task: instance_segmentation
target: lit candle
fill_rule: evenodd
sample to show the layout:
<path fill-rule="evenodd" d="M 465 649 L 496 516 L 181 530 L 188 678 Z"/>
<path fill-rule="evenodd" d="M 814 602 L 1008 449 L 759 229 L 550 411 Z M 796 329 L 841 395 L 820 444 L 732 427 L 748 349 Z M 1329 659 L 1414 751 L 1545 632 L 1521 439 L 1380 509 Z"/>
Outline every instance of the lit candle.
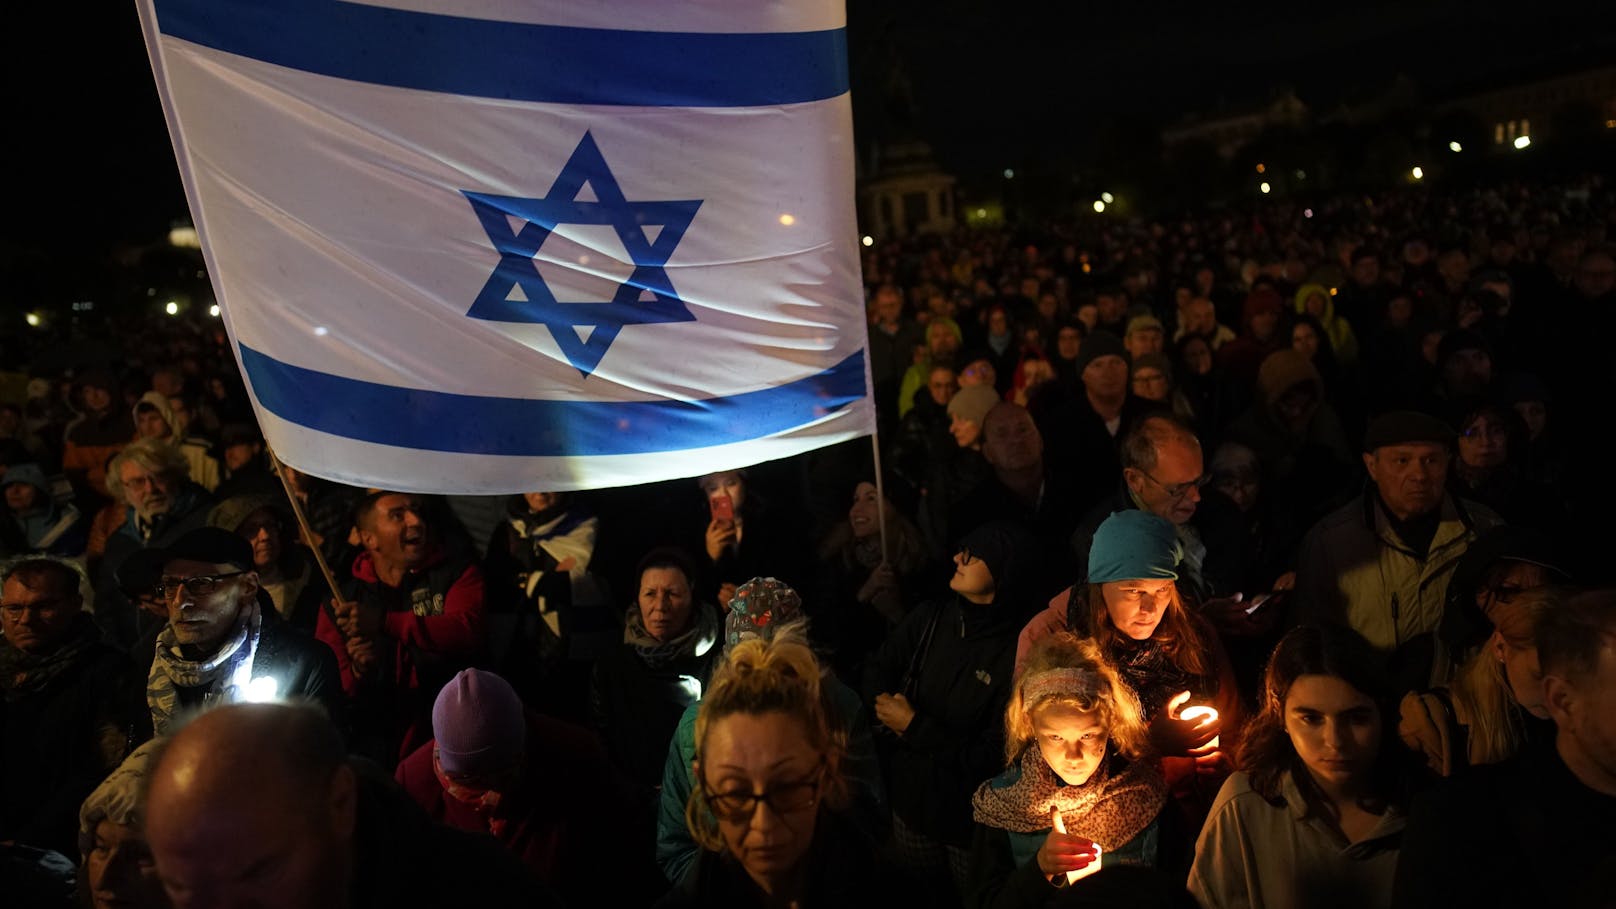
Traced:
<path fill-rule="evenodd" d="M 1201 720 L 1203 725 L 1217 720 L 1219 715 L 1217 710 L 1209 706 L 1202 706 L 1198 705 L 1186 708 L 1179 715 L 1179 719 L 1187 721 Z M 1211 751 L 1219 748 L 1219 736 L 1214 736 L 1209 744 Z"/>
<path fill-rule="evenodd" d="M 1068 884 L 1097 872 L 1101 864 L 1100 858 L 1101 848 L 1100 844 L 1093 843 L 1095 854 L 1093 861 L 1088 865 L 1081 869 L 1066 872 Z M 1055 831 L 1066 835 L 1067 831 L 1062 816 L 1057 809 L 1052 812 L 1053 826 Z"/>

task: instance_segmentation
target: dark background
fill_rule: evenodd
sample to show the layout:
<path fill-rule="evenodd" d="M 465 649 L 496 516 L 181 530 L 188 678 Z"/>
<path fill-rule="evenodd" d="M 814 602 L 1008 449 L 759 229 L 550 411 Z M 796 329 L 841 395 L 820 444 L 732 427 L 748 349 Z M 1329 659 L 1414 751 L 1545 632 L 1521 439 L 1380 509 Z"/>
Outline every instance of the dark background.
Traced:
<path fill-rule="evenodd" d="M 960 0 L 854 0 L 849 4 L 850 52 L 860 145 L 906 133 L 924 138 L 966 187 L 987 181 L 1007 167 L 1060 170 L 1080 159 L 1104 167 L 1106 148 L 1122 159 L 1183 116 L 1263 103 L 1290 87 L 1316 112 L 1372 96 L 1403 75 L 1430 99 L 1510 80 L 1616 60 L 1616 16 L 1607 4 L 1547 0 L 1511 5 L 1443 0 L 1317 4 L 964 2 Z M 15 15 L 4 39 L 7 182 L 1 255 L 13 293 L 37 292 L 41 284 L 70 277 L 71 263 L 102 259 L 122 245 L 155 243 L 186 209 L 133 4 L 116 2 L 38 4 Z"/>

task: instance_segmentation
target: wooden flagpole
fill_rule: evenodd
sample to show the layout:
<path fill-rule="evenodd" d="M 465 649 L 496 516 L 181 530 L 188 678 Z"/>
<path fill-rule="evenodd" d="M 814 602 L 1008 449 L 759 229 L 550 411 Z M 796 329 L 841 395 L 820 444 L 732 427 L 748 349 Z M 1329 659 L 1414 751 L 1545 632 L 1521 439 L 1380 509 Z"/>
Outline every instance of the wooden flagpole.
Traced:
<path fill-rule="evenodd" d="M 299 499 L 291 485 L 283 464 L 271 449 L 266 447 L 271 463 L 282 484 L 305 542 L 311 550 L 319 568 L 333 596 L 333 603 L 341 603 L 343 599 L 338 583 L 308 522 Z"/>

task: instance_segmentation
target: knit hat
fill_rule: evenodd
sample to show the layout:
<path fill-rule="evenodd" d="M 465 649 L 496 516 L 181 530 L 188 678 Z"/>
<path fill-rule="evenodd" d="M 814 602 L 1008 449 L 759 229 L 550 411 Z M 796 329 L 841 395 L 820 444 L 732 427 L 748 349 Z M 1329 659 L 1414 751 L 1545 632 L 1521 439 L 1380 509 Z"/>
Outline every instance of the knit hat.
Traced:
<path fill-rule="evenodd" d="M 950 417 L 957 417 L 975 423 L 979 426 L 983 424 L 986 414 L 1002 399 L 993 388 L 984 386 L 970 386 L 960 390 L 950 399 L 947 409 Z"/>
<path fill-rule="evenodd" d="M 1147 330 L 1155 330 L 1159 332 L 1165 332 L 1163 324 L 1154 314 L 1145 313 L 1133 316 L 1126 324 L 1125 337 L 1130 336 L 1137 332 Z"/>
<path fill-rule="evenodd" d="M 1083 340 L 1074 364 L 1077 372 L 1080 376 L 1089 364 L 1099 358 L 1106 356 L 1116 356 L 1131 364 L 1131 356 L 1120 338 L 1107 331 L 1097 330 Z"/>
<path fill-rule="evenodd" d="M 960 542 L 960 548 L 969 552 L 973 558 L 979 558 L 986 564 L 1000 594 L 995 599 L 1003 599 L 1002 592 L 1009 586 L 1013 586 L 1022 576 L 1030 573 L 1031 565 L 1037 559 L 1038 543 L 1019 525 L 1006 521 L 992 521 L 979 526 L 965 535 Z"/>
<path fill-rule="evenodd" d="M 1379 448 L 1392 445 L 1423 443 L 1451 446 L 1455 440 L 1455 433 L 1445 422 L 1417 411 L 1389 411 L 1376 417 L 1370 422 L 1365 436 L 1363 450 L 1371 453 Z"/>
<path fill-rule="evenodd" d="M 1088 557 L 1088 583 L 1099 583 L 1135 579 L 1178 579 L 1176 569 L 1182 557 L 1182 551 L 1174 525 L 1166 519 L 1147 511 L 1131 509 L 1114 513 L 1103 522 L 1096 531 Z"/>
<path fill-rule="evenodd" d="M 440 766 L 447 773 L 475 775 L 509 770 L 525 749 L 526 722 L 523 704 L 509 683 L 494 673 L 468 668 L 457 674 L 439 693 L 432 710 L 432 723 Z"/>
<path fill-rule="evenodd" d="M 149 740 L 136 749 L 92 791 L 80 806 L 78 844 L 82 855 L 87 855 L 93 847 L 95 829 L 103 819 L 119 826 L 142 827 L 143 822 L 140 811 L 144 780 L 149 770 L 153 758 L 160 749 L 164 739 L 159 737 Z"/>
<path fill-rule="evenodd" d="M 1490 354 L 1490 346 L 1484 336 L 1478 332 L 1467 329 L 1456 329 L 1445 334 L 1439 344 L 1436 362 L 1441 367 L 1453 354 L 1466 350 L 1479 350 Z"/>
<path fill-rule="evenodd" d="M 732 596 L 725 622 L 725 648 L 731 648 L 743 641 L 756 639 L 769 640 L 780 625 L 801 616 L 802 600 L 794 589 L 772 577 L 756 577 L 739 586 Z"/>
<path fill-rule="evenodd" d="M 207 518 L 207 525 L 236 533 L 245 520 L 260 509 L 270 509 L 284 522 L 287 518 L 285 497 L 266 493 L 235 496 L 222 501 L 210 511 Z"/>

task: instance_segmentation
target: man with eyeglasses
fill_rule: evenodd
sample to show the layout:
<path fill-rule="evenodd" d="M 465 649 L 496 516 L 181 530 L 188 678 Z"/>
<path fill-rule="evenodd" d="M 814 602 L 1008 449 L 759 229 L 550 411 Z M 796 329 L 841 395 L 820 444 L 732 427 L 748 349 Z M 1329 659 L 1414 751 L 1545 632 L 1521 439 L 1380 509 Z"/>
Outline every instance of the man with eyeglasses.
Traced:
<path fill-rule="evenodd" d="M 167 610 L 168 621 L 156 636 L 145 689 L 153 734 L 170 735 L 185 712 L 227 703 L 296 699 L 314 699 L 334 713 L 341 706 L 340 677 L 329 649 L 285 624 L 261 590 L 250 543 L 235 534 L 213 526 L 194 529 L 166 548 L 145 550 L 132 556 L 119 577 L 130 585 L 147 585 Z"/>
<path fill-rule="evenodd" d="M 1439 653 L 1434 634 L 1442 617 L 1450 580 L 1462 556 L 1480 533 L 1503 522 L 1482 505 L 1457 499 L 1446 488 L 1455 433 L 1444 422 L 1414 411 L 1393 411 L 1373 419 L 1366 434 L 1363 459 L 1370 481 L 1362 495 L 1321 519 L 1304 537 L 1298 559 L 1295 623 L 1346 625 L 1359 633 L 1388 660 L 1388 668 L 1403 691 L 1444 683 L 1451 667 Z"/>
<path fill-rule="evenodd" d="M 1079 581 L 1087 575 L 1089 553 L 1097 527 L 1114 512 L 1135 509 L 1150 512 L 1173 523 L 1185 557 L 1178 568 L 1180 593 L 1199 608 L 1212 600 L 1236 594 L 1242 555 L 1240 547 L 1244 539 L 1238 507 L 1224 495 L 1207 485 L 1211 476 L 1206 472 L 1201 444 L 1192 430 L 1178 418 L 1163 410 L 1138 420 L 1127 432 L 1120 447 L 1121 483 L 1115 494 L 1090 511 L 1070 539 Z M 1278 578 L 1275 587 L 1289 586 L 1290 578 Z"/>
<path fill-rule="evenodd" d="M 72 564 L 45 556 L 9 563 L 0 574 L 0 774 L 0 839 L 76 855 L 78 805 L 123 758 L 138 711 L 138 695 L 123 652 L 103 642 L 98 627 L 83 606 L 79 570 Z"/>

